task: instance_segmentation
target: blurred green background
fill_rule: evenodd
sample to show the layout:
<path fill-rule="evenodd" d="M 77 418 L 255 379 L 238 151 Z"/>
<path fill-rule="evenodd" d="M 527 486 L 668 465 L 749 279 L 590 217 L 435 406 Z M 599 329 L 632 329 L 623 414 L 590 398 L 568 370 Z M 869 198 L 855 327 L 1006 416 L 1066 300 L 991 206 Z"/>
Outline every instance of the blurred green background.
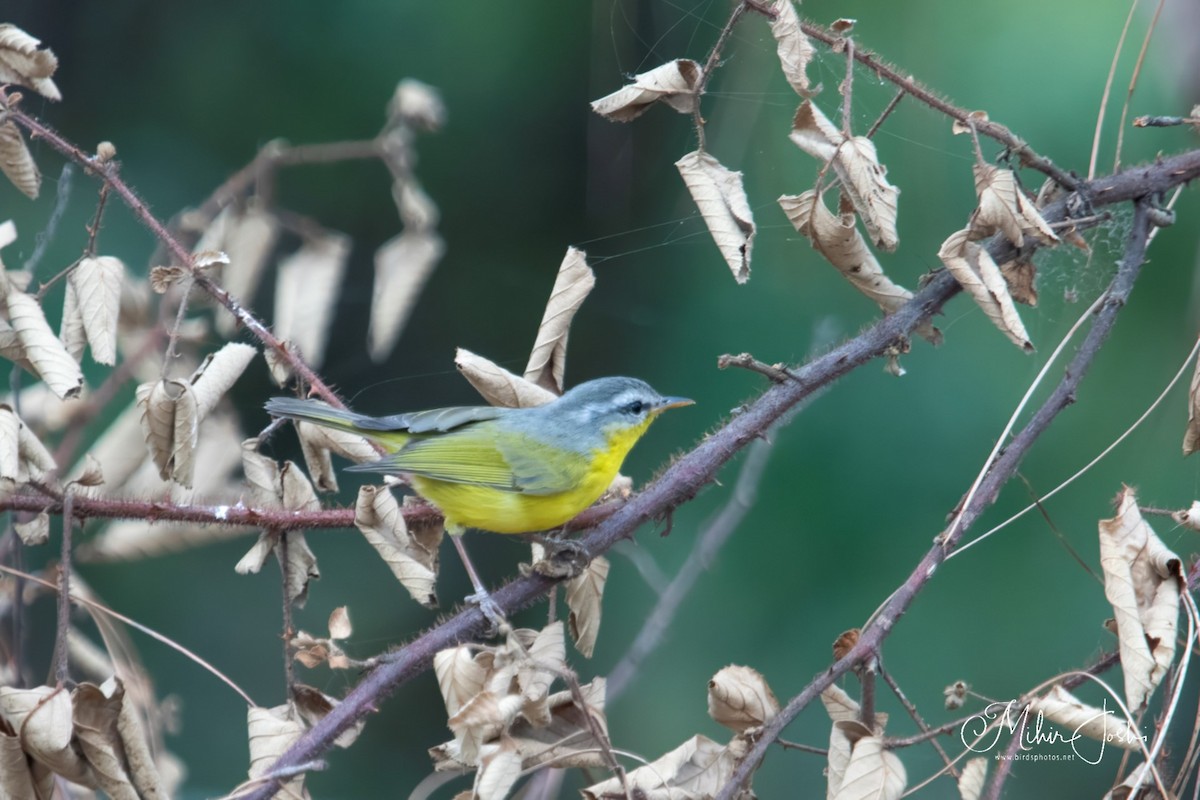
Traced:
<path fill-rule="evenodd" d="M 355 246 L 323 374 L 368 413 L 474 401 L 451 361 L 459 345 L 521 370 L 565 247 L 587 250 L 598 282 L 571 329 L 568 383 L 608 374 L 641 375 L 663 391 L 699 400 L 659 422 L 626 465 L 639 484 L 764 386 L 755 374 L 715 369 L 717 355 L 747 351 L 768 362 L 800 360 L 867 325 L 877 314 L 789 226 L 774 198 L 810 187 L 816 167 L 785 138 L 798 100 L 781 79 L 767 23 L 751 14 L 734 33 L 703 105 L 711 153 L 742 172 L 759 227 L 751 281 L 737 287 L 694 211 L 672 162 L 696 146 L 689 119 L 660 108 L 625 126 L 592 116 L 587 102 L 617 89 L 627 76 L 679 56 L 704 59 L 731 7 L 727 2 L 539 2 L 509 3 L 140 1 L 8 0 L 3 14 L 58 53 L 61 105 L 27 95 L 26 106 L 86 149 L 113 140 L 127 178 L 163 218 L 199 202 L 270 139 L 315 142 L 372 137 L 398 79 L 413 76 L 440 89 L 450 116 L 444 131 L 420 138 L 418 176 L 441 210 L 447 249 L 390 361 L 374 366 L 364 349 L 373 250 L 400 230 L 385 169 L 370 162 L 292 170 L 279 182 L 280 205 L 354 236 Z M 714 562 L 627 693 L 608 709 L 615 744 L 652 759 L 696 733 L 726 738 L 705 713 L 705 681 L 728 662 L 755 666 L 786 699 L 827 666 L 834 637 L 864 620 L 908 574 L 974 477 L 1013 408 L 1061 336 L 1108 280 L 1129 215 L 1095 238 L 1092 257 L 1061 251 L 1040 257 L 1041 306 L 1021 312 L 1039 352 L 1022 355 L 962 296 L 946 308 L 941 349 L 916 341 L 899 380 L 872 364 L 841 381 L 779 433 L 755 508 Z M 988 697 L 1006 700 L 1061 671 L 1085 665 L 1115 642 L 1100 626 L 1110 612 L 1097 579 L 1080 567 L 1053 534 L 1062 534 L 1097 573 L 1096 525 L 1123 481 L 1137 486 L 1145 504 L 1182 508 L 1197 494 L 1199 471 L 1180 457 L 1185 386 L 1180 386 L 1125 445 L 1037 513 L 941 569 L 885 646 L 883 663 L 932 724 L 954 718 L 941 708 L 943 686 L 961 678 Z M 857 16 L 856 39 L 967 108 L 983 108 L 1064 167 L 1085 173 L 1103 83 L 1129 4 L 1113 2 L 866 3 L 812 0 L 801 11 L 818 22 Z M 1186 192 L 1108 346 L 1071 407 L 1021 467 L 1033 493 L 1045 493 L 1093 457 L 1143 411 L 1179 367 L 1196 334 L 1196 196 Z M 265 706 L 283 701 L 277 574 L 240 577 L 231 570 L 251 538 L 141 563 L 84 566 L 84 574 L 106 601 L 209 658 Z M 899 252 L 881 259 L 891 277 L 912 289 L 974 205 L 970 142 L 939 116 L 906 99 L 875 139 L 891 180 L 901 188 Z M 316 797 L 404 797 L 431 768 L 424 749 L 450 738 L 433 677 L 427 674 L 388 699 L 352 750 L 329 754 L 330 771 L 310 778 Z M 410 601 L 355 532 L 310 534 L 323 574 L 297 624 L 319 633 L 331 608 L 347 604 L 356 625 L 350 651 L 362 658 L 399 644 L 436 620 Z M 182 731 L 168 743 L 189 767 L 186 797 L 218 796 L 243 779 L 247 762 L 242 701 L 178 654 L 138 638 L 160 693 L 180 698 Z M 1199 98 L 1183 43 L 1200 35 L 1186 3 L 1168 3 L 1129 114 L 1184 114 Z M 619 661 L 655 602 L 655 592 L 626 556 L 614 555 L 596 657 L 572 662 L 586 681 Z M 738 464 L 676 515 L 668 539 L 644 529 L 634 549 L 670 577 L 729 494 Z M 1101 796 L 1120 761 L 1111 751 L 1101 764 L 1018 764 L 1011 797 Z M 23 235 L 4 255 L 10 267 L 26 257 L 52 206 L 61 160 L 48 146 L 32 144 L 48 182 L 35 204 L 0 186 L 0 201 Z M 755 779 L 759 797 L 820 796 L 824 789 L 820 757 L 775 750 Z M 43 279 L 71 261 L 83 246 L 96 186 L 77 172 L 67 216 L 41 269 Z M 115 203 L 106 216 L 100 249 L 145 270 L 153 242 Z M 1111 168 L 1120 105 L 1151 10 L 1137 11 L 1104 127 L 1099 170 Z M 511 576 L 527 549 L 503 538 L 470 535 L 468 544 L 492 584 Z M 1126 130 L 1122 161 L 1130 164 L 1197 144 L 1184 130 Z M 274 391 L 260 362 L 234 391 L 249 435 L 267 422 L 260 403 Z M 865 130 L 893 93 L 861 68 L 854 81 L 855 129 Z M 833 117 L 845 60 L 824 52 L 809 73 L 826 88 L 816 101 Z M 812 707 L 786 732 L 789 739 L 823 746 L 829 733 L 824 711 Z M 1018 480 L 972 533 L 983 532 L 1031 499 Z M 465 575 L 448 553 L 439 589 L 445 603 L 468 593 Z M 938 768 L 930 748 L 901 752 L 912 784 Z M 316 669 L 303 679 L 340 695 L 357 677 Z M 1184 557 L 1195 549 L 1191 534 L 1158 521 L 1157 530 Z M 880 692 L 897 736 L 914 730 L 890 694 Z M 32 644 L 44 659 L 52 630 L 47 605 Z M 248 304 L 270 317 L 271 281 Z M 951 782 L 942 778 L 924 796 L 957 797 Z M 298 456 L 289 433 L 275 445 L 279 456 Z M 520 618 L 539 625 L 542 607 Z M 1180 709 L 1195 707 L 1194 685 Z"/>

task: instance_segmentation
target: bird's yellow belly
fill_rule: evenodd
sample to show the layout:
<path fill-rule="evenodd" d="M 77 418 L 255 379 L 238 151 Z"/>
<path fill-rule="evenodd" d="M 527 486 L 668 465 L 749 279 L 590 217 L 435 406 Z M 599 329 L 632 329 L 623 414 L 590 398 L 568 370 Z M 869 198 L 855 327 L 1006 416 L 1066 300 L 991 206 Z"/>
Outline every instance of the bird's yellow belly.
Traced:
<path fill-rule="evenodd" d="M 418 493 L 442 510 L 446 518 L 447 528 L 453 533 L 459 532 L 456 528 L 471 528 L 498 533 L 509 534 L 543 531 L 561 526 L 589 506 L 603 494 L 613 478 L 599 475 L 566 492 L 548 495 L 533 495 L 468 484 L 447 482 L 414 475 L 411 480 Z"/>

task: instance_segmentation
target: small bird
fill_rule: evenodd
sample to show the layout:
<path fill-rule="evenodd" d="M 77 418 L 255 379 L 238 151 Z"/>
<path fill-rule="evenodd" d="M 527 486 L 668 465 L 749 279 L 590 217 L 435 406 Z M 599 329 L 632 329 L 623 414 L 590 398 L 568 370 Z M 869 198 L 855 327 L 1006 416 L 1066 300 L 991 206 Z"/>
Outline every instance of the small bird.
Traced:
<path fill-rule="evenodd" d="M 302 420 L 363 436 L 386 451 L 379 460 L 353 466 L 349 470 L 404 475 L 416 491 L 443 512 L 446 528 L 463 558 L 476 592 L 471 599 L 484 606 L 491 601 L 474 571 L 458 538 L 467 528 L 507 534 L 537 532 L 559 527 L 598 500 L 617 474 L 628 452 L 662 411 L 693 403 L 691 399 L 662 396 L 643 381 L 628 377 L 608 377 L 582 383 L 546 405 L 524 408 L 465 406 L 373 417 L 338 409 L 320 401 L 283 397 L 268 400 L 266 410 L 274 416 Z"/>

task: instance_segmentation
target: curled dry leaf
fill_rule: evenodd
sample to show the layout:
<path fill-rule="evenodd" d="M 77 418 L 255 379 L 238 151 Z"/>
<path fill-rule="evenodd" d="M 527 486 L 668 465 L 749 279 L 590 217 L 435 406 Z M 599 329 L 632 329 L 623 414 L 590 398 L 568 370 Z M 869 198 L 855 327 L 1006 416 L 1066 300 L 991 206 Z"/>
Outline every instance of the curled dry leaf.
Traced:
<path fill-rule="evenodd" d="M 939 250 L 938 255 L 949 271 L 991 320 L 1009 339 L 1027 352 L 1032 352 L 1033 346 L 1016 309 L 1002 273 L 984 246 L 969 240 L 969 230 L 961 230 L 950 235 Z"/>
<path fill-rule="evenodd" d="M 22 423 L 10 406 L 6 404 L 0 404 L 0 478 L 9 481 L 18 481 L 20 474 L 19 442 Z"/>
<path fill-rule="evenodd" d="M 455 365 L 477 391 L 492 405 L 510 408 L 539 406 L 552 401 L 558 397 L 554 393 L 520 376 L 514 374 L 485 358 L 462 348 L 457 348 L 455 359 Z"/>
<path fill-rule="evenodd" d="M 440 651 L 434 656 L 434 669 L 449 718 L 455 716 L 470 699 L 482 691 L 488 676 L 488 670 L 480 663 L 479 656 L 468 647 L 464 645 Z"/>
<path fill-rule="evenodd" d="M 1002 169 L 989 164 L 976 162 L 973 167 L 976 192 L 979 199 L 979 205 L 972 215 L 969 225 L 971 239 L 986 238 L 999 231 L 1016 247 L 1023 247 L 1026 234 L 1042 245 L 1059 243 L 1059 239 L 1042 217 L 1034 203 L 1029 200 L 1021 189 L 1012 170 Z"/>
<path fill-rule="evenodd" d="M 945 687 L 943 691 L 945 708 L 948 710 L 955 710 L 962 707 L 970 690 L 970 686 L 966 681 L 959 680 Z"/>
<path fill-rule="evenodd" d="M 957 787 L 962 800 L 978 800 L 982 798 L 988 770 L 988 759 L 980 757 L 967 760 L 963 767 L 962 772 L 957 782 Z"/>
<path fill-rule="evenodd" d="M 445 245 L 440 236 L 429 230 L 406 230 L 384 243 L 375 253 L 375 272 L 368 335 L 369 353 L 376 363 L 385 360 L 392 351 L 428 278 L 444 253 Z"/>
<path fill-rule="evenodd" d="M 536 337 L 524 375 L 526 379 L 557 395 L 563 393 L 567 341 L 573 318 L 595 284 L 595 274 L 586 262 L 586 253 L 570 246 L 561 264 Z"/>
<path fill-rule="evenodd" d="M 1000 271 L 1007 285 L 1010 294 L 1015 302 L 1036 307 L 1038 298 L 1036 287 L 1037 267 L 1031 260 L 1015 259 L 1000 265 Z"/>
<path fill-rule="evenodd" d="M 337 707 L 342 702 L 310 686 L 298 683 L 291 687 L 291 694 L 295 709 L 306 724 L 310 727 L 314 726 Z M 360 718 L 333 741 L 335 745 L 342 748 L 349 748 L 362 732 L 366 722 L 366 718 Z"/>
<path fill-rule="evenodd" d="M 51 50 L 40 47 L 40 41 L 13 24 L 0 24 L 0 83 L 17 84 L 31 89 L 53 101 L 61 101 L 61 94 L 51 78 L 58 66 L 57 58 Z"/>
<path fill-rule="evenodd" d="M 713 720 L 739 734 L 749 729 L 761 726 L 771 721 L 779 711 L 779 703 L 763 676 L 752 668 L 736 665 L 730 665 L 718 671 L 708 683 L 708 713 Z"/>
<path fill-rule="evenodd" d="M 836 800 L 897 800 L 903 795 L 907 780 L 906 772 L 900 759 L 892 752 L 884 748 L 882 738 L 874 735 L 865 735 L 853 742 L 852 751 L 840 787 L 834 796 Z"/>
<path fill-rule="evenodd" d="M 423 130 L 432 131 L 439 129 L 445 122 L 446 116 L 445 106 L 437 89 L 416 79 L 406 78 L 398 83 L 388 107 L 389 122 L 408 124 Z"/>
<path fill-rule="evenodd" d="M 351 248 L 351 238 L 338 232 L 326 232 L 310 238 L 296 251 L 281 261 L 278 267 L 275 307 L 275 331 L 278 338 L 293 341 L 314 367 L 322 363 L 329 329 Z"/>
<path fill-rule="evenodd" d="M 257 348 L 244 343 L 230 342 L 214 353 L 209 354 L 191 376 L 192 390 L 196 399 L 198 418 L 203 419 L 209 415 L 224 394 L 229 391 L 257 353 Z"/>
<path fill-rule="evenodd" d="M 67 351 L 75 361 L 80 362 L 87 344 L 87 337 L 79 305 L 77 294 L 72 283 L 68 280 L 65 284 L 62 317 L 60 323 L 59 339 Z"/>
<path fill-rule="evenodd" d="M 51 330 L 41 307 L 33 297 L 0 279 L 0 291 L 5 291 L 5 301 L 10 325 L 15 333 L 23 354 L 37 373 L 61 400 L 78 395 L 82 389 L 83 377 L 78 364 Z"/>
<path fill-rule="evenodd" d="M 1182 447 L 1184 457 L 1188 456 L 1200 449 L 1200 359 L 1197 359 L 1188 394 L 1188 420 Z"/>
<path fill-rule="evenodd" d="M 800 21 L 792 0 L 776 0 L 770 8 L 775 12 L 775 17 L 771 22 L 772 33 L 776 41 L 778 56 L 784 76 L 793 89 L 801 96 L 807 97 L 813 94 L 806 71 L 809 63 L 816 53 L 815 47 L 800 26 Z"/>
<path fill-rule="evenodd" d="M 703 68 L 698 63 L 689 59 L 677 59 L 635 76 L 632 83 L 591 103 L 594 112 L 612 121 L 629 122 L 644 113 L 654 104 L 661 101 L 680 113 L 689 114 L 695 110 L 697 100 L 695 90 Z"/>
<path fill-rule="evenodd" d="M 1194 501 L 1188 509 L 1184 509 L 1173 512 L 1172 518 L 1179 524 L 1195 530 L 1200 530 L 1200 501 Z"/>
<path fill-rule="evenodd" d="M 151 269 L 149 279 L 152 290 L 158 294 L 164 294 L 174 285 L 191 273 L 187 268 L 179 266 L 156 266 Z"/>
<path fill-rule="evenodd" d="M 31 199 L 36 199 L 40 193 L 41 175 L 30 153 L 19 128 L 12 121 L 2 121 L 0 125 L 0 169 L 15 187 Z"/>
<path fill-rule="evenodd" d="M 861 218 L 874 244 L 890 253 L 899 245 L 896 224 L 899 189 L 886 180 L 886 169 L 879 161 L 874 143 L 864 136 L 848 137 L 810 101 L 804 101 L 796 112 L 790 137 L 797 146 L 818 160 L 831 164 L 844 190 Z"/>
<path fill-rule="evenodd" d="M 886 313 L 894 312 L 912 297 L 912 292 L 892 282 L 886 275 L 855 225 L 855 217 L 851 209 L 843 207 L 837 217 L 829 211 L 814 190 L 808 190 L 799 195 L 782 195 L 778 201 L 784 212 L 798 232 L 810 239 L 812 246 L 820 253 L 859 291 L 875 302 Z M 916 329 L 917 333 L 935 345 L 942 342 L 941 332 L 926 320 Z"/>
<path fill-rule="evenodd" d="M 957 119 L 952 121 L 952 131 L 953 135 L 968 134 L 975 128 L 977 124 L 988 121 L 989 117 L 986 111 L 981 110 L 977 110 L 969 113 L 965 122 Z"/>
<path fill-rule="evenodd" d="M 525 701 L 522 714 L 536 726 L 543 726 L 550 722 L 550 711 L 548 706 L 549 690 L 556 677 L 567 669 L 563 623 L 559 620 L 551 623 L 541 630 L 528 648 L 528 659 L 523 659 L 516 676 L 518 686 Z"/>
<path fill-rule="evenodd" d="M 388 566 L 394 576 L 416 601 L 427 608 L 437 608 L 436 583 L 437 571 L 436 552 L 429 552 L 423 544 L 410 537 L 401 509 L 392 493 L 385 487 L 366 485 L 360 488 L 355 508 L 355 525 Z"/>
<path fill-rule="evenodd" d="M 1117 516 L 1099 522 L 1100 560 L 1104 575 L 1105 593 L 1114 610 L 1127 704 L 1135 713 L 1141 709 L 1162 680 L 1174 657 L 1182 580 L 1182 561 L 1164 545 L 1141 515 L 1132 489 L 1124 487 L 1118 499 Z"/>
<path fill-rule="evenodd" d="M 509 737 L 501 737 L 498 743 L 486 745 L 481 748 L 480 766 L 475 779 L 473 796 L 478 800 L 504 800 L 522 772 L 522 760 L 515 741 Z"/>
<path fill-rule="evenodd" d="M 25 546 L 38 546 L 47 542 L 50 534 L 50 521 L 49 514 L 44 511 L 27 521 L 13 523 L 16 533 Z"/>
<path fill-rule="evenodd" d="M 688 154 L 675 163 L 702 217 L 721 253 L 739 284 L 746 282 L 750 276 L 751 253 L 756 233 L 756 227 L 744 188 L 741 173 L 729 170 L 707 153 L 698 150 Z"/>
<path fill-rule="evenodd" d="M 715 796 L 732 775 L 738 759 L 731 749 L 702 735 L 697 735 L 653 762 L 629 773 L 625 780 L 634 795 L 655 798 L 677 798 L 681 800 Z M 582 789 L 585 800 L 604 800 L 608 798 L 625 796 L 620 779 L 615 777 Z"/>
<path fill-rule="evenodd" d="M 249 709 L 247 718 L 250 755 L 249 777 L 253 780 L 260 778 L 269 773 L 276 760 L 304 733 L 305 727 L 289 704 L 271 708 L 253 707 Z M 304 786 L 304 773 L 284 782 L 278 796 L 286 798 L 299 798 L 307 796 Z"/>
<path fill-rule="evenodd" d="M 1127 750 L 1139 750 L 1146 739 L 1132 723 L 1114 713 L 1111 709 L 1094 707 L 1085 704 L 1057 683 L 1043 696 L 1034 700 L 1030 707 L 1030 711 L 1041 716 L 1072 732 Z"/>
<path fill-rule="evenodd" d="M 598 635 L 601 618 L 603 593 L 610 565 L 608 560 L 602 556 L 596 556 L 581 574 L 565 582 L 566 599 L 569 609 L 568 624 L 576 649 L 586 658 L 591 658 Z"/>
<path fill-rule="evenodd" d="M 26 754 L 35 761 L 49 768 L 53 773 L 90 788 L 97 786 L 91 767 L 74 745 L 73 705 L 71 695 L 66 689 L 44 686 L 26 689 L 3 686 L 0 690 L 0 716 L 15 731 L 20 731 L 20 741 Z"/>
<path fill-rule="evenodd" d="M 120 302 L 126 267 L 118 258 L 110 256 L 84 257 L 69 274 L 68 279 L 76 300 L 79 315 L 94 361 L 106 365 L 115 365 Z"/>
<path fill-rule="evenodd" d="M 457 758 L 469 766 L 478 766 L 482 746 L 499 738 L 515 720 L 520 713 L 523 702 L 519 696 L 510 694 L 500 695 L 485 689 L 474 696 L 463 705 L 457 713 L 448 719 L 447 725 L 455 735 L 459 748 Z"/>

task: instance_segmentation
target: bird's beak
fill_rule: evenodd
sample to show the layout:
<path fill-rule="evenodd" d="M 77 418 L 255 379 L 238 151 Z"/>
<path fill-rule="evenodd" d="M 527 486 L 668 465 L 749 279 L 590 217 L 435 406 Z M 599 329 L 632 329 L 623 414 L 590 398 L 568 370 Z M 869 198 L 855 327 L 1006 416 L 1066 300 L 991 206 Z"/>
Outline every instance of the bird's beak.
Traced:
<path fill-rule="evenodd" d="M 677 397 L 664 397 L 658 405 L 655 411 L 660 412 L 665 410 L 694 404 L 693 400 L 687 398 Z"/>

